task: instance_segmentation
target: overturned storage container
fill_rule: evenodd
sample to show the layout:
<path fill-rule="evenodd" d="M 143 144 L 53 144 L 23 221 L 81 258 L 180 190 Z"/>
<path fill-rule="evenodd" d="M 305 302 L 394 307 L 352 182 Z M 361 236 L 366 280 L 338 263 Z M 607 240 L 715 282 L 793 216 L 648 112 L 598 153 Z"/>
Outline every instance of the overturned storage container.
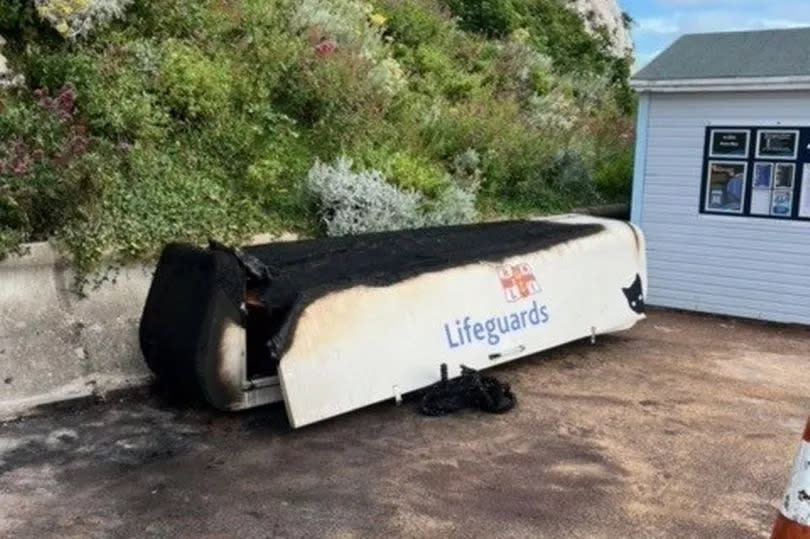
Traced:
<path fill-rule="evenodd" d="M 140 327 L 141 347 L 149 367 L 170 387 L 200 395 L 218 409 L 237 410 L 283 400 L 292 426 L 298 427 L 428 386 L 437 381 L 442 362 L 455 374 L 462 364 L 479 370 L 581 338 L 629 328 L 644 316 L 645 262 L 643 236 L 631 223 L 571 214 L 556 218 L 403 231 L 252 246 L 236 251 L 213 244 L 208 250 L 178 243 L 165 247 L 149 292 Z"/>

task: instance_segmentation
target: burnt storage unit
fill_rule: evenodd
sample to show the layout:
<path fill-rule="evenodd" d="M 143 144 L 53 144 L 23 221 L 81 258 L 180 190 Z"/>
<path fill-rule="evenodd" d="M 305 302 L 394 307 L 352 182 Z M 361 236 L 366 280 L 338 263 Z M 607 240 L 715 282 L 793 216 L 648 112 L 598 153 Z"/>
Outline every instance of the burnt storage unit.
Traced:
<path fill-rule="evenodd" d="M 141 347 L 149 367 L 170 387 L 200 396 L 219 409 L 235 410 L 283 400 L 292 426 L 298 427 L 428 386 L 438 380 L 443 362 L 454 375 L 462 365 L 479 370 L 584 337 L 628 328 L 644 316 L 645 261 L 643 236 L 632 224 L 608 219 L 571 215 L 554 218 L 402 231 L 252 246 L 237 250 L 214 244 L 207 249 L 177 243 L 165 247 L 147 298 L 140 326 Z"/>
<path fill-rule="evenodd" d="M 635 75 L 630 83 L 640 94 L 631 221 L 644 230 L 648 246 L 649 304 L 782 322 L 810 324 L 810 97 L 810 28 L 685 35 Z"/>

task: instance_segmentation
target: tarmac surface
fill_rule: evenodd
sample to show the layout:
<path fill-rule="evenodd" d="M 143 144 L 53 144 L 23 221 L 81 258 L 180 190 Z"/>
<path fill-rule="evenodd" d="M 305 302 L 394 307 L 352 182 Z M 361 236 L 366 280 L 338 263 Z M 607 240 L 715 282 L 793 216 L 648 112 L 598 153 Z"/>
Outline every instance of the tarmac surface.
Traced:
<path fill-rule="evenodd" d="M 575 343 L 488 371 L 511 383 L 519 401 L 513 412 L 495 416 L 471 410 L 443 418 L 420 417 L 413 404 L 384 403 L 295 431 L 290 429 L 280 404 L 236 415 L 170 402 L 156 391 L 135 392 L 100 402 L 50 408 L 33 417 L 0 425 L 0 537 L 523 537 L 552 538 L 707 537 L 715 538 L 768 537 L 810 407 L 810 329 L 657 310 L 631 331 L 599 338 L 597 344 Z"/>

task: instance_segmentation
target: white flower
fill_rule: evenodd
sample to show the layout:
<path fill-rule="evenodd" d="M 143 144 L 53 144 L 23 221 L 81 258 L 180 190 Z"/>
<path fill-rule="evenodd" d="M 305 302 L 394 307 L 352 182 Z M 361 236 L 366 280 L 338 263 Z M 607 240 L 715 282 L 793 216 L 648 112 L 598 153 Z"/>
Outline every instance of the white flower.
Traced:
<path fill-rule="evenodd" d="M 398 61 L 389 57 L 383 59 L 376 65 L 372 69 L 369 75 L 371 80 L 374 85 L 388 95 L 396 95 L 406 86 L 407 82 L 405 75 Z"/>
<path fill-rule="evenodd" d="M 60 34 L 69 39 L 75 39 L 88 34 L 93 30 L 108 23 L 113 20 L 122 18 L 127 7 L 132 4 L 135 0 L 35 0 L 35 5 L 39 16 L 50 23 Z"/>
<path fill-rule="evenodd" d="M 382 38 L 382 29 L 371 24 L 369 17 L 373 12 L 373 8 L 370 3 L 356 0 L 335 1 L 331 0 L 300 0 L 291 18 L 292 30 L 296 32 L 312 28 L 318 29 L 324 37 L 336 41 L 340 47 L 349 44 L 357 46 L 364 58 L 371 59 L 379 58 L 386 55 Z"/>
<path fill-rule="evenodd" d="M 19 87 L 23 85 L 25 81 L 23 75 L 14 73 L 8 65 L 6 57 L 0 52 L 0 89 L 16 87 Z M 5 39 L 0 35 L 0 49 L 6 43 Z"/>

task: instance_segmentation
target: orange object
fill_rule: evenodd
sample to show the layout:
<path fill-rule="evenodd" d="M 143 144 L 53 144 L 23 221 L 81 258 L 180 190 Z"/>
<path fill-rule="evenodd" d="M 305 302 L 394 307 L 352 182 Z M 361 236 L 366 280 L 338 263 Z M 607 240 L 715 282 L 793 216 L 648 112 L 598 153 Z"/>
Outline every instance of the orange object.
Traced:
<path fill-rule="evenodd" d="M 771 539 L 796 539 L 805 538 L 810 539 L 810 419 L 808 419 L 794 464 L 793 470 L 772 532 Z"/>

